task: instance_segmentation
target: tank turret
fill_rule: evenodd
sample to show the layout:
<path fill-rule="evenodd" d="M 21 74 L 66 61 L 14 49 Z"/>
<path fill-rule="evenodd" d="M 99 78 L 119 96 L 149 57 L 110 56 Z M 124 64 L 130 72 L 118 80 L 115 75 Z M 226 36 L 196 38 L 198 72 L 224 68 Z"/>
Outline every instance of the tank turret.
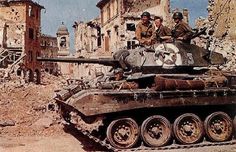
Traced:
<path fill-rule="evenodd" d="M 179 42 L 169 43 L 157 44 L 153 46 L 149 47 L 140 47 L 136 49 L 130 50 L 121 50 L 117 52 L 110 58 L 84 59 L 86 58 L 42 58 L 38 57 L 37 60 L 40 61 L 63 62 L 77 63 L 80 64 L 84 63 L 97 64 L 102 64 L 107 66 L 111 66 L 114 68 L 121 68 L 125 71 L 129 71 L 132 73 L 141 72 L 145 74 L 176 73 L 197 73 L 206 70 L 210 66 L 219 65 L 224 64 L 224 59 L 222 55 L 218 53 L 214 52 L 210 54 L 208 51 L 195 45 L 191 44 L 192 45 Z"/>

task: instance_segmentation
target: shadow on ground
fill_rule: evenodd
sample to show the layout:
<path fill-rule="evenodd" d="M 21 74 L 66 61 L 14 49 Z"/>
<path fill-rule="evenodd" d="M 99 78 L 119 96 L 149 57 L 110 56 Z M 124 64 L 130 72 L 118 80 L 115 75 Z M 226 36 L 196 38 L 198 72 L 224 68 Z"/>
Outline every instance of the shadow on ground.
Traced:
<path fill-rule="evenodd" d="M 91 139 L 88 137 L 84 135 L 74 127 L 72 126 L 65 126 L 64 129 L 65 132 L 71 135 L 79 141 L 81 142 L 82 148 L 86 151 L 110 151 L 107 148 L 103 147 L 99 144 L 95 142 Z"/>

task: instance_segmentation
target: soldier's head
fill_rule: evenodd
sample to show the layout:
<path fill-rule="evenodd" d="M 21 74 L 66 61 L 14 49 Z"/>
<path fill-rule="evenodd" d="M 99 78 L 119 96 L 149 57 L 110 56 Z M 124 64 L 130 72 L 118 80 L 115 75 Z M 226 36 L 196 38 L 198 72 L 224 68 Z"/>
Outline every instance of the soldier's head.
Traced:
<path fill-rule="evenodd" d="M 149 22 L 151 16 L 149 12 L 143 12 L 141 16 L 141 19 L 143 23 L 145 23 Z"/>
<path fill-rule="evenodd" d="M 155 16 L 154 19 L 156 27 L 160 27 L 162 25 L 163 19 L 161 16 Z"/>
<path fill-rule="evenodd" d="M 179 23 L 183 18 L 183 14 L 180 12 L 176 12 L 173 14 L 173 18 L 175 23 Z"/>

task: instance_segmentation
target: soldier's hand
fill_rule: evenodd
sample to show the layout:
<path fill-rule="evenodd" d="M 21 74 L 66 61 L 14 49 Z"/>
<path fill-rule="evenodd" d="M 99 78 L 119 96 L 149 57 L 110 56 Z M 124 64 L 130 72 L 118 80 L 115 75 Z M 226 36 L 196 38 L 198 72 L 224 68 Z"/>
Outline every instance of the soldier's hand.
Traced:
<path fill-rule="evenodd" d="M 151 45 L 152 44 L 152 40 L 147 40 L 146 43 L 146 45 Z"/>
<path fill-rule="evenodd" d="M 178 37 L 177 40 L 184 40 L 184 38 L 182 37 Z"/>

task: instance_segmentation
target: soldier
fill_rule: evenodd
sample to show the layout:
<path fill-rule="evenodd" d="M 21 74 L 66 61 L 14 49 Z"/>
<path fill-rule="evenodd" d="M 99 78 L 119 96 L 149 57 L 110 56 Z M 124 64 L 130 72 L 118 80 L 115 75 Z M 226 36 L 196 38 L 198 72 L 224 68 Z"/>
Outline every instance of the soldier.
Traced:
<path fill-rule="evenodd" d="M 171 34 L 171 30 L 167 27 L 162 24 L 163 22 L 163 18 L 159 16 L 155 16 L 154 19 L 155 24 L 157 28 L 157 29 L 154 35 L 153 34 L 154 38 L 153 38 L 156 42 L 160 43 L 170 38 Z"/>
<path fill-rule="evenodd" d="M 186 43 L 190 43 L 191 41 L 192 35 L 193 37 L 193 32 L 191 28 L 188 24 L 183 21 L 183 14 L 180 12 L 175 12 L 173 15 L 174 22 L 177 24 L 175 25 L 172 31 L 172 35 L 175 39 L 180 40 Z"/>
<path fill-rule="evenodd" d="M 150 13 L 148 12 L 143 12 L 141 16 L 141 22 L 139 22 L 136 28 L 135 35 L 136 35 L 136 39 L 141 43 L 139 44 L 146 45 L 150 45 L 152 44 L 152 40 L 154 32 L 155 32 L 155 28 L 153 24 L 151 23 L 150 18 L 151 20 L 150 15 Z"/>

